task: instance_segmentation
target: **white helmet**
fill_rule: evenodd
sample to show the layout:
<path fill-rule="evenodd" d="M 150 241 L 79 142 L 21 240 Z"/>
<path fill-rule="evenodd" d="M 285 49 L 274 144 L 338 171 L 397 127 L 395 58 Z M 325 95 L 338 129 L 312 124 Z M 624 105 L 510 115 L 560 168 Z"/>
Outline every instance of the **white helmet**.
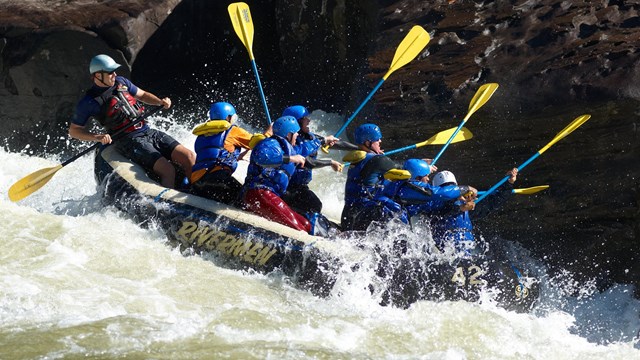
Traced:
<path fill-rule="evenodd" d="M 448 184 L 452 183 L 457 185 L 457 182 L 455 177 L 453 173 L 447 170 L 436 173 L 433 178 L 433 186 L 440 186 L 444 184 Z"/>

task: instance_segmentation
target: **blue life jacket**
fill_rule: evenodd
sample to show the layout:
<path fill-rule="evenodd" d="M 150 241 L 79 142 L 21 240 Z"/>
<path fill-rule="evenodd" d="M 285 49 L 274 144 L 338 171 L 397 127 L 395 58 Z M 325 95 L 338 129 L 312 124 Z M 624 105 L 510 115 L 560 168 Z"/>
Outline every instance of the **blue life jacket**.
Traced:
<path fill-rule="evenodd" d="M 443 186 L 437 186 L 435 187 L 430 184 L 414 180 L 392 182 L 387 186 L 385 186 L 385 194 L 390 197 L 403 204 L 407 210 L 410 217 L 420 214 L 429 214 L 440 209 L 448 202 L 454 201 L 460 197 L 462 193 L 457 185 Z"/>
<path fill-rule="evenodd" d="M 457 208 L 455 211 L 443 216 L 433 216 L 431 219 L 432 232 L 436 243 L 448 241 L 453 241 L 456 246 L 460 245 L 464 242 L 474 242 L 473 227 L 469 212 L 460 212 Z M 484 217 L 494 210 L 501 206 L 512 194 L 513 184 L 506 183 L 498 188 L 494 194 L 490 197 L 480 206 L 473 210 L 472 214 L 476 218 Z M 441 186 L 440 192 L 450 198 L 454 197 L 458 197 L 463 194 L 458 185 Z M 448 201 L 438 200 L 436 207 L 443 208 Z M 454 203 L 456 208 L 462 203 L 457 201 Z"/>
<path fill-rule="evenodd" d="M 474 242 L 473 227 L 468 211 L 462 212 L 458 209 L 462 202 L 458 201 L 451 203 L 451 200 L 461 197 L 462 193 L 458 185 L 449 185 L 433 189 L 438 191 L 438 199 L 433 201 L 430 205 L 430 211 L 446 208 L 453 209 L 451 213 L 432 216 L 430 220 L 433 238 L 437 245 L 441 246 L 448 242 L 453 242 L 457 249 L 465 250 L 469 244 Z M 411 209 L 419 213 L 425 213 L 424 209 Z"/>
<path fill-rule="evenodd" d="M 322 145 L 320 140 L 315 134 L 299 132 L 296 140 L 296 144 L 295 148 L 298 153 L 299 154 L 306 157 L 308 156 L 314 159 L 317 158 L 318 151 Z M 312 179 L 312 169 L 297 166 L 295 172 L 291 178 L 290 184 L 295 185 L 306 185 L 310 183 Z"/>
<path fill-rule="evenodd" d="M 284 194 L 288 186 L 290 178 L 293 174 L 296 167 L 295 163 L 283 164 L 284 156 L 290 156 L 297 155 L 296 151 L 287 140 L 279 136 L 275 135 L 261 141 L 253 148 L 249 164 L 245 181 L 245 189 L 266 189 L 281 197 Z"/>
<path fill-rule="evenodd" d="M 361 172 L 367 163 L 376 156 L 385 156 L 372 153 L 367 153 L 365 158 L 356 164 L 350 166 L 347 175 L 347 180 L 345 186 L 345 204 L 349 204 L 361 199 L 372 199 L 379 194 L 381 194 L 384 187 L 384 172 L 373 172 L 366 177 L 368 178 L 362 178 Z"/>
<path fill-rule="evenodd" d="M 390 183 L 384 179 L 384 174 L 393 167 L 389 167 L 385 164 L 379 168 L 367 168 L 367 164 L 374 159 L 379 159 L 383 162 L 386 160 L 390 162 L 387 158 L 376 158 L 379 156 L 385 156 L 372 153 L 367 153 L 364 159 L 349 168 L 347 175 L 347 181 L 345 185 L 345 205 L 342 216 L 343 227 L 348 230 L 357 229 L 366 229 L 370 221 L 375 220 L 380 220 L 384 221 L 397 216 L 403 223 L 408 223 L 408 217 L 406 212 L 402 206 L 389 197 L 384 195 L 385 184 Z M 375 167 L 379 164 L 370 163 Z"/>
<path fill-rule="evenodd" d="M 464 212 L 459 212 L 456 214 L 451 216 L 433 217 L 431 223 L 434 238 L 437 242 L 439 241 L 452 240 L 456 243 L 462 241 L 474 241 L 474 237 L 472 232 L 473 228 L 468 210 Z M 456 202 L 456 206 L 458 206 L 462 203 Z"/>
<path fill-rule="evenodd" d="M 207 136 L 203 135 L 199 135 L 196 139 L 194 147 L 197 156 L 195 164 L 191 170 L 195 171 L 206 168 L 207 169 L 212 169 L 217 166 L 228 167 L 232 172 L 236 170 L 238 158 L 242 148 L 236 147 L 234 151 L 230 152 L 224 148 L 225 141 L 230 131 L 236 125 L 232 125 L 229 129 L 216 134 Z"/>

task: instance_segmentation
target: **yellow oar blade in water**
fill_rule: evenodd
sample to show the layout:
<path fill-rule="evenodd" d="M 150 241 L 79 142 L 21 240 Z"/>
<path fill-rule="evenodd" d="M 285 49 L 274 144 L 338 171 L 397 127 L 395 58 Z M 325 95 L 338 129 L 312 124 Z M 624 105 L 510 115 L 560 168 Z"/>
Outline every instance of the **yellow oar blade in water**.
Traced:
<path fill-rule="evenodd" d="M 62 165 L 58 165 L 54 167 L 41 169 L 23 178 L 10 187 L 8 194 L 11 201 L 15 202 L 23 199 L 44 186 L 55 174 L 58 171 L 64 166 Z"/>

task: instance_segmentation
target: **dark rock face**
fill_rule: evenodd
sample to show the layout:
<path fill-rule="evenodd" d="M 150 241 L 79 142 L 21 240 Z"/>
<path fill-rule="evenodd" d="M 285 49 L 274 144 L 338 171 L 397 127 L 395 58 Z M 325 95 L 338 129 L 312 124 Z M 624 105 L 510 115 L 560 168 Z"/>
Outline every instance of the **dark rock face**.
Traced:
<path fill-rule="evenodd" d="M 56 2 L 38 2 L 4 1 L 0 19 L 0 52 L 2 56 L 0 78 L 0 115 L 4 123 L 0 133 L 7 141 L 6 145 L 9 149 L 20 150 L 28 143 L 37 151 L 60 150 L 66 139 L 66 130 L 77 100 L 90 85 L 88 66 L 91 57 L 101 53 L 109 54 L 118 62 L 124 65 L 119 71 L 122 75 L 129 75 L 130 65 L 147 40 L 180 0 L 163 0 L 145 1 L 139 0 L 86 3 L 74 1 Z"/>
<path fill-rule="evenodd" d="M 576 117 L 589 112 L 592 118 L 521 171 L 518 187 L 549 184 L 551 189 L 533 196 L 519 196 L 490 217 L 476 222 L 484 235 L 518 240 L 556 269 L 566 268 L 583 277 L 638 284 L 640 244 L 638 106 L 640 99 L 639 31 L 640 3 L 625 1 L 581 2 L 557 1 L 520 1 L 316 0 L 249 1 L 255 28 L 253 50 L 273 120 L 285 106 L 296 103 L 350 115 L 385 73 L 401 40 L 414 24 L 423 26 L 433 37 L 419 57 L 392 74 L 344 134 L 352 134 L 358 123 L 377 122 L 383 130 L 385 148 L 390 149 L 423 141 L 439 131 L 457 126 L 466 114 L 470 100 L 481 83 L 499 82 L 498 92 L 465 124 L 475 135 L 473 140 L 451 145 L 438 162 L 439 168 L 453 170 L 460 181 L 484 190 L 499 180 L 507 169 L 522 164 Z M 4 0 L 0 23 L 0 116 L 7 149 L 19 150 L 29 143 L 33 152 L 68 151 L 66 128 L 76 102 L 90 84 L 86 69 L 91 56 L 105 52 L 132 69 L 133 82 L 159 95 L 172 97 L 184 122 L 200 122 L 211 101 L 230 100 L 244 117 L 262 127 L 264 115 L 246 50 L 234 33 L 227 11 L 228 2 L 185 0 L 130 1 L 34 3 Z M 440 147 L 428 147 L 400 154 L 393 158 L 434 157 Z"/>
<path fill-rule="evenodd" d="M 527 198 L 521 195 L 493 217 L 476 223 L 488 234 L 500 234 L 509 239 L 517 239 L 551 263 L 585 276 L 638 284 L 640 273 L 638 264 L 639 207 L 638 196 L 640 169 L 636 164 L 639 153 L 638 131 L 639 63 L 638 12 L 640 5 L 626 2 L 586 3 L 547 1 L 528 1 L 442 2 L 396 1 L 381 10 L 381 28 L 376 37 L 376 44 L 399 43 L 399 30 L 418 24 L 432 31 L 433 38 L 427 49 L 429 55 L 411 63 L 393 75 L 375 97 L 378 120 L 388 139 L 387 148 L 420 141 L 445 128 L 457 125 L 467 112 L 467 105 L 480 83 L 497 82 L 501 86 L 493 97 L 466 125 L 475 133 L 475 140 L 450 147 L 438 165 L 456 172 L 461 180 L 485 189 L 498 181 L 509 167 L 521 164 L 545 145 L 574 118 L 587 112 L 594 116 L 591 120 L 552 148 L 522 172 L 518 184 L 523 187 L 541 184 L 551 184 L 549 192 Z M 390 60 L 381 50 L 370 56 L 371 72 L 382 73 Z M 437 150 L 417 151 L 406 156 L 432 157 Z"/>

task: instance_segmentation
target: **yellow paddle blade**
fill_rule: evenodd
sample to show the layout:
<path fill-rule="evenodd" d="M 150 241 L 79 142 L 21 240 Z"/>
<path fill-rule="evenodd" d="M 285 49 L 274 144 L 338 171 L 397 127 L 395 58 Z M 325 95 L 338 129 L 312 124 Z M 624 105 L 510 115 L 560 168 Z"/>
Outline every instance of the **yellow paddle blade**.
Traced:
<path fill-rule="evenodd" d="M 58 171 L 64 166 L 58 165 L 56 166 L 39 170 L 23 178 L 10 187 L 8 194 L 11 201 L 15 202 L 23 199 L 36 191 L 46 184 L 55 174 Z"/>
<path fill-rule="evenodd" d="M 445 144 L 457 129 L 457 127 L 455 127 L 438 133 L 429 139 L 423 142 L 416 144 L 416 148 L 428 145 L 438 145 Z M 473 135 L 469 129 L 462 127 L 460 130 L 452 140 L 451 143 L 455 143 L 471 139 Z"/>
<path fill-rule="evenodd" d="M 254 28 L 249 7 L 245 2 L 238 2 L 237 3 L 233 3 L 228 6 L 228 10 L 233 26 L 234 30 L 246 48 L 249 53 L 250 59 L 254 60 L 252 49 L 252 45 L 254 33 Z"/>
<path fill-rule="evenodd" d="M 520 194 L 527 195 L 536 193 L 545 190 L 549 188 L 549 185 L 540 185 L 542 186 L 538 186 L 526 188 L 513 189 L 515 194 Z"/>
<path fill-rule="evenodd" d="M 343 156 L 342 162 L 354 164 L 359 162 L 366 158 L 366 152 L 361 150 L 353 150 Z"/>
<path fill-rule="evenodd" d="M 550 142 L 537 153 L 541 154 L 553 145 L 568 135 L 588 120 L 590 119 L 591 115 L 587 114 L 586 115 L 582 115 L 573 120 L 570 124 L 558 133 L 551 142 Z"/>
<path fill-rule="evenodd" d="M 488 101 L 499 86 L 497 83 L 490 83 L 481 86 L 477 91 L 470 103 L 469 107 L 468 112 L 463 121 L 463 123 L 467 121 L 473 113 L 474 113 Z"/>
<path fill-rule="evenodd" d="M 393 60 L 387 73 L 382 77 L 385 81 L 391 73 L 405 65 L 416 57 L 424 48 L 430 40 L 430 37 L 427 31 L 420 26 L 414 26 L 405 37 L 396 50 Z"/>

